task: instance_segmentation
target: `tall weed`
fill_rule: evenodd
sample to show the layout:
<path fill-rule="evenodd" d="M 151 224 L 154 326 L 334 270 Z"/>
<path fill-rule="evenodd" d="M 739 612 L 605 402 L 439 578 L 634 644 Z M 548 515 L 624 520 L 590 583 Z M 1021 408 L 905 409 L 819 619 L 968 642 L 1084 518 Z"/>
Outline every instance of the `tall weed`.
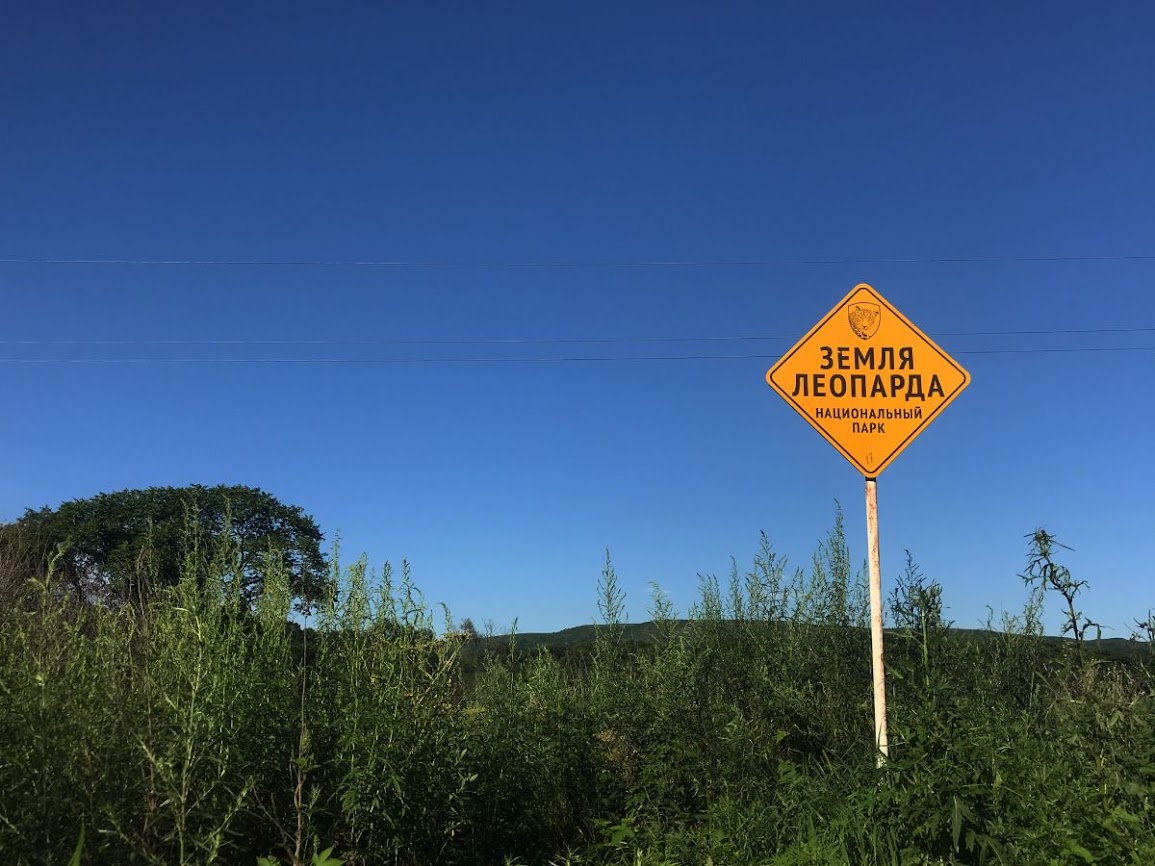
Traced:
<path fill-rule="evenodd" d="M 7 862 L 323 864 L 792 864 L 1155 863 L 1155 694 L 1148 660 L 1105 660 L 1090 645 L 1065 653 L 1042 634 L 1042 586 L 1033 587 L 1022 611 L 980 632 L 957 631 L 945 619 L 945 591 L 909 559 L 892 597 L 888 653 L 893 756 L 883 771 L 873 761 L 866 592 L 862 569 L 854 569 L 840 514 L 806 567 L 794 567 L 762 536 L 751 566 L 700 578 L 699 599 L 683 620 L 656 585 L 645 630 L 626 624 L 626 600 L 608 552 L 598 583 L 598 621 L 591 645 L 548 649 L 452 628 L 452 617 L 427 605 L 405 565 L 373 575 L 364 559 L 334 569 L 336 591 L 303 621 L 293 614 L 289 581 L 271 555 L 256 603 L 243 596 L 235 546 L 189 550 L 184 581 L 123 606 L 91 603 L 54 586 L 52 571 L 32 576 L 0 613 L 0 845 Z"/>

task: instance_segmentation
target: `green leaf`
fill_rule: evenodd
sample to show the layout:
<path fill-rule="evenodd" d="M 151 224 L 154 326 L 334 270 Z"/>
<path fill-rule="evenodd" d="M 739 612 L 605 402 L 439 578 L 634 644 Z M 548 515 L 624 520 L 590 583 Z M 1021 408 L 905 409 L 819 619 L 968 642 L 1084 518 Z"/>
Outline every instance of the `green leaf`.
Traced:
<path fill-rule="evenodd" d="M 1089 850 L 1075 842 L 1068 841 L 1066 845 L 1066 853 L 1075 855 L 1079 857 L 1085 862 L 1091 864 L 1096 863 L 1096 858 Z"/>
<path fill-rule="evenodd" d="M 69 860 L 69 866 L 80 866 L 85 840 L 85 831 L 82 825 L 75 848 Z"/>

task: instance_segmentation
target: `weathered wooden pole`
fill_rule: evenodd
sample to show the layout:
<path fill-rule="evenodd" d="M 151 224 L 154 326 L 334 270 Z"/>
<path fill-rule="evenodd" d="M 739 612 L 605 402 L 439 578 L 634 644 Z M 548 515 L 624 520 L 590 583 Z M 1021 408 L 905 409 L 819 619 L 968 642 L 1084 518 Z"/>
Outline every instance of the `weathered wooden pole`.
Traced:
<path fill-rule="evenodd" d="M 877 750 L 877 766 L 882 767 L 889 757 L 887 726 L 885 676 L 883 645 L 883 620 L 876 478 L 867 477 L 865 483 L 868 548 L 868 555 L 873 683 L 875 738 Z"/>

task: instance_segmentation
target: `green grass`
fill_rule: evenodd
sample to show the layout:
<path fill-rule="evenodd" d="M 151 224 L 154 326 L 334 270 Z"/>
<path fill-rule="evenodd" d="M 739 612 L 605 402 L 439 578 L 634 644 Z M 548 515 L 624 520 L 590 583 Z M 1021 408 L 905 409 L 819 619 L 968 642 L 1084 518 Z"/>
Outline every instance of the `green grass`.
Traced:
<path fill-rule="evenodd" d="M 81 604 L 42 582 L 0 613 L 0 848 L 10 863 L 157 864 L 719 864 L 1147 864 L 1155 862 L 1155 696 L 1148 643 L 1087 641 L 1085 648 L 1040 634 L 1038 589 L 999 629 L 960 631 L 941 621 L 941 591 L 910 567 L 899 587 L 887 640 L 892 761 L 875 770 L 865 588 L 851 568 L 840 520 L 805 569 L 790 568 L 764 539 L 749 570 L 703 579 L 697 605 L 679 617 L 656 590 L 648 623 L 621 623 L 622 597 L 608 557 L 594 601 L 602 622 L 549 635 L 475 637 L 455 632 L 451 616 L 426 604 L 407 572 L 372 575 L 363 560 L 340 570 L 339 591 L 301 628 L 287 622 L 291 600 L 284 575 L 272 571 L 256 609 L 246 607 L 224 555 L 208 591 L 192 579 L 156 594 L 145 612 Z"/>

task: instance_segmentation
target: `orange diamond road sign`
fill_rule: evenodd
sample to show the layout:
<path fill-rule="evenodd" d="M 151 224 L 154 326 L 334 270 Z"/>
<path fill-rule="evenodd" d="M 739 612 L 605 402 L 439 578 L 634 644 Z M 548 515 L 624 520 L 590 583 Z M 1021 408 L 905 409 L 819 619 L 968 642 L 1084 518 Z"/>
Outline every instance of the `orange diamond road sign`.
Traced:
<path fill-rule="evenodd" d="M 875 478 L 971 381 L 968 373 L 869 285 L 860 283 L 766 373 L 766 382 L 868 478 Z"/>

